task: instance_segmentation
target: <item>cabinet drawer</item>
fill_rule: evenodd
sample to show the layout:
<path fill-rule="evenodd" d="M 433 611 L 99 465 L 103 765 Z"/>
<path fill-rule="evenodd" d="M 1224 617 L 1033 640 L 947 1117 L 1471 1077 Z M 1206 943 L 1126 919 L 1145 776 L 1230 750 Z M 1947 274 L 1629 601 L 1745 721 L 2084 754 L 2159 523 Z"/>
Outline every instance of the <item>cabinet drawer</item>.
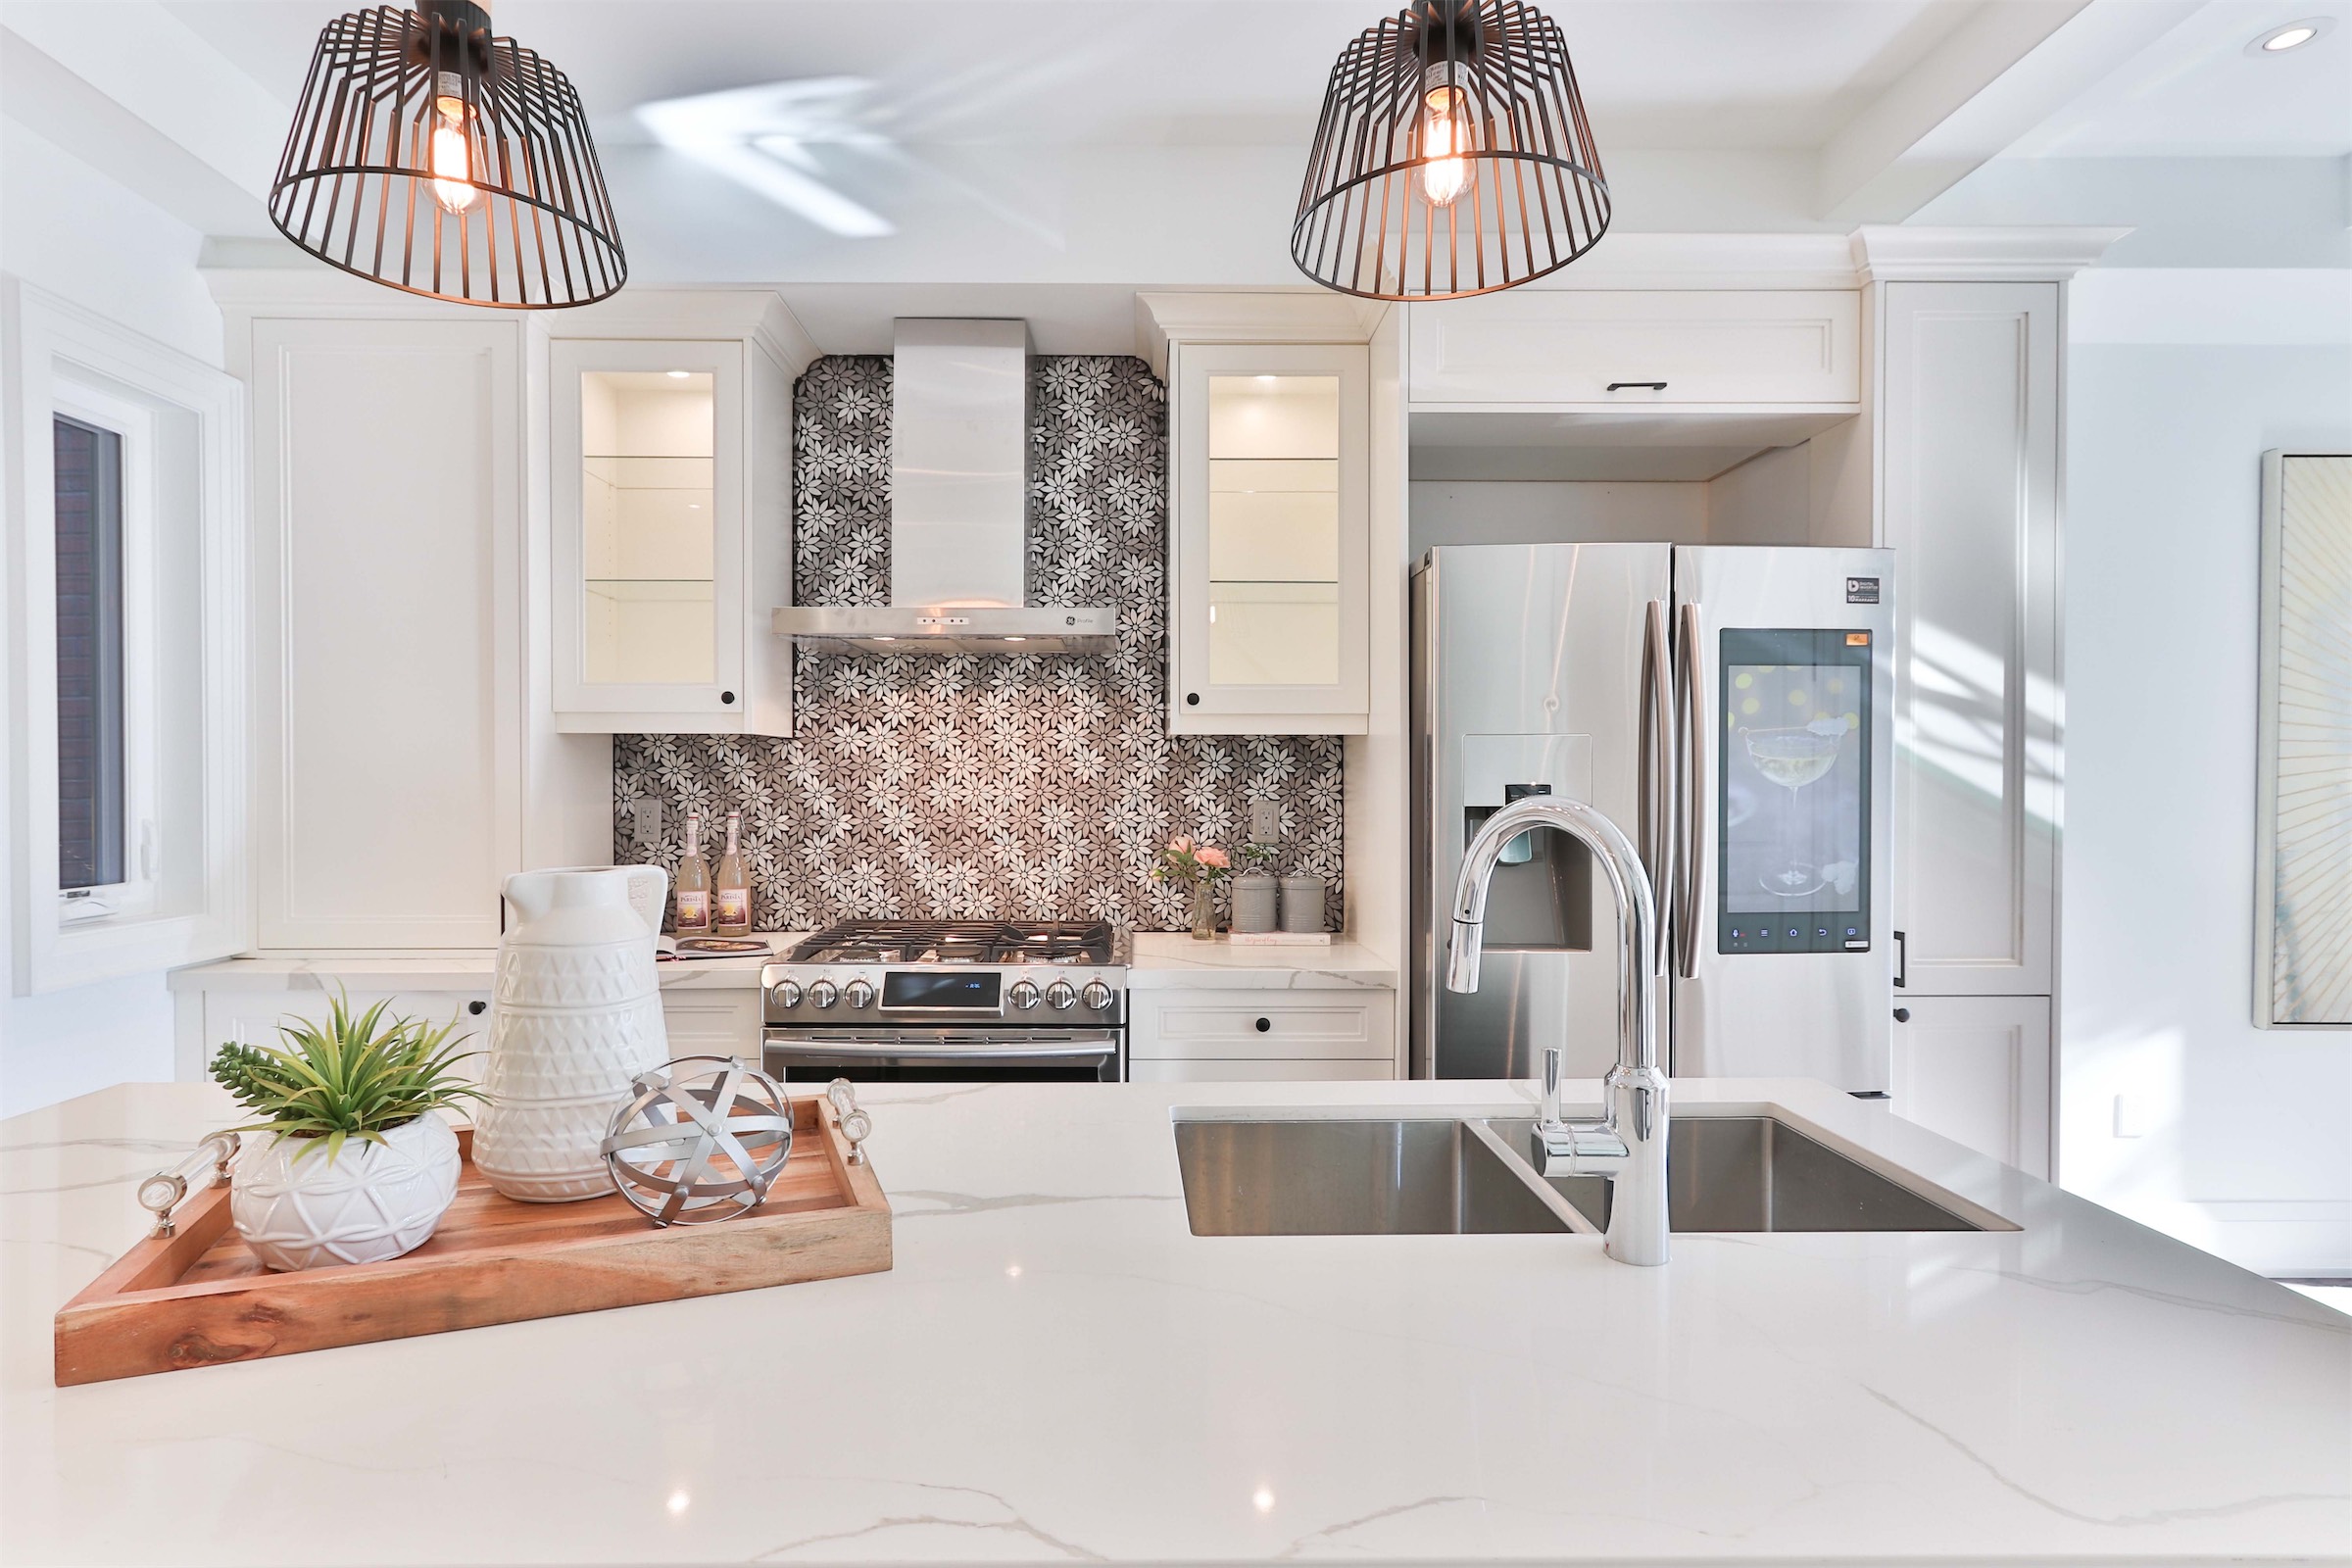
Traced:
<path fill-rule="evenodd" d="M 1373 1060 L 1386 1065 L 1394 1060 L 1394 995 L 1386 991 L 1287 991 L 1203 990 L 1131 993 L 1130 1060 L 1274 1061 L 1308 1059 Z"/>
<path fill-rule="evenodd" d="M 1625 406 L 1710 404 L 1849 404 L 1860 400 L 1859 295 L 1851 291 L 1717 292 L 1519 291 L 1498 296 L 1411 309 L 1409 397 L 1414 404 L 1469 404 Z M 1626 384 L 1663 381 L 1663 388 Z"/>
<path fill-rule="evenodd" d="M 760 992 L 754 987 L 735 990 L 663 990 L 662 1000 L 669 1052 L 673 1057 L 687 1055 L 736 1056 L 757 1064 L 760 1058 Z"/>
<path fill-rule="evenodd" d="M 1381 1059 L 1153 1060 L 1131 1060 L 1129 1080 L 1140 1083 L 1170 1082 L 1361 1081 L 1386 1080 L 1395 1075 L 1391 1059 Z"/>

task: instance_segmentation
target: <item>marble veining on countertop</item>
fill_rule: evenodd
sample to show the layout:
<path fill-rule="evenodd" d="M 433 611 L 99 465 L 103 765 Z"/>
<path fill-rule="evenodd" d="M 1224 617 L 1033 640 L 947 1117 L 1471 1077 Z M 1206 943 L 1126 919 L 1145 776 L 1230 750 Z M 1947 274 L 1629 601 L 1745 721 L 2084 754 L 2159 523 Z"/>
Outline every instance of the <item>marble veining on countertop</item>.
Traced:
<path fill-rule="evenodd" d="M 1591 1238 L 1552 1235 L 1200 1238 L 1189 1234 L 1170 1119 L 1186 1107 L 1525 1109 L 1526 1086 L 1502 1083 L 875 1086 L 872 1153 L 897 1211 L 892 1272 L 55 1390 L 47 1315 L 141 1231 L 133 1185 L 230 1109 L 211 1085 L 126 1086 L 1 1123 L 0 1561 L 25 1564 L 906 1562 L 1588 1561 L 2343 1561 L 2352 1549 L 2352 1319 L 1847 1098 L 1808 1084 L 1680 1081 L 1684 1113 L 1770 1106 L 2021 1225 L 2015 1232 L 1679 1236 L 1663 1269 L 1613 1264 Z"/>

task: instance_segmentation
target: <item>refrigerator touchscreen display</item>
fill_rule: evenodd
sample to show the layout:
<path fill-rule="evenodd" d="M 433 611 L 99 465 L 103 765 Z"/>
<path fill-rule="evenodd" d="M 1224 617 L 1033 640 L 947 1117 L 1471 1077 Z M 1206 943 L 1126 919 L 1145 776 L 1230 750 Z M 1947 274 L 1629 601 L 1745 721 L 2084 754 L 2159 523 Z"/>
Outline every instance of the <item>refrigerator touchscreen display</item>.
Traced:
<path fill-rule="evenodd" d="M 1870 945 L 1869 863 L 1871 636 L 1865 631 L 1726 629 L 1722 632 L 1719 682 L 1724 717 L 1719 739 L 1718 951 L 1726 954 L 1867 951 Z"/>

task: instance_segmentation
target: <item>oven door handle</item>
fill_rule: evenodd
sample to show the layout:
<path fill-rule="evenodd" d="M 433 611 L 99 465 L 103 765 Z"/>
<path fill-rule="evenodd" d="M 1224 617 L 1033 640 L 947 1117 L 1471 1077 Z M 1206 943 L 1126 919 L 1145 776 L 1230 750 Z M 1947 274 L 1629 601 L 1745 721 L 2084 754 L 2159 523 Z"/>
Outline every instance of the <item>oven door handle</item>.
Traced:
<path fill-rule="evenodd" d="M 974 1047 L 950 1048 L 907 1042 L 830 1039 L 803 1034 L 787 1035 L 770 1032 L 763 1035 L 763 1047 L 826 1057 L 889 1059 L 931 1062 L 1019 1060 L 1050 1058 L 1097 1057 L 1117 1053 L 1118 1041 L 1109 1035 Z"/>

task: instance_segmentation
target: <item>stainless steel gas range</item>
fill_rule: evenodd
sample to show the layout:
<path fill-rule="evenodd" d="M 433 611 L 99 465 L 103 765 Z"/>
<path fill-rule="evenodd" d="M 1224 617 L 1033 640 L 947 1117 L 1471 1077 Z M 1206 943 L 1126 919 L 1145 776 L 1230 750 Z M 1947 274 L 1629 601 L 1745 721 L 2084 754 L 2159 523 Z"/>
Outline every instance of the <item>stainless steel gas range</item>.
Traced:
<path fill-rule="evenodd" d="M 1105 922 L 858 920 L 819 931 L 762 969 L 763 1060 L 766 1071 L 786 1081 L 823 1081 L 839 1075 L 879 1082 L 1119 1081 L 1125 1077 L 1127 935 Z"/>

